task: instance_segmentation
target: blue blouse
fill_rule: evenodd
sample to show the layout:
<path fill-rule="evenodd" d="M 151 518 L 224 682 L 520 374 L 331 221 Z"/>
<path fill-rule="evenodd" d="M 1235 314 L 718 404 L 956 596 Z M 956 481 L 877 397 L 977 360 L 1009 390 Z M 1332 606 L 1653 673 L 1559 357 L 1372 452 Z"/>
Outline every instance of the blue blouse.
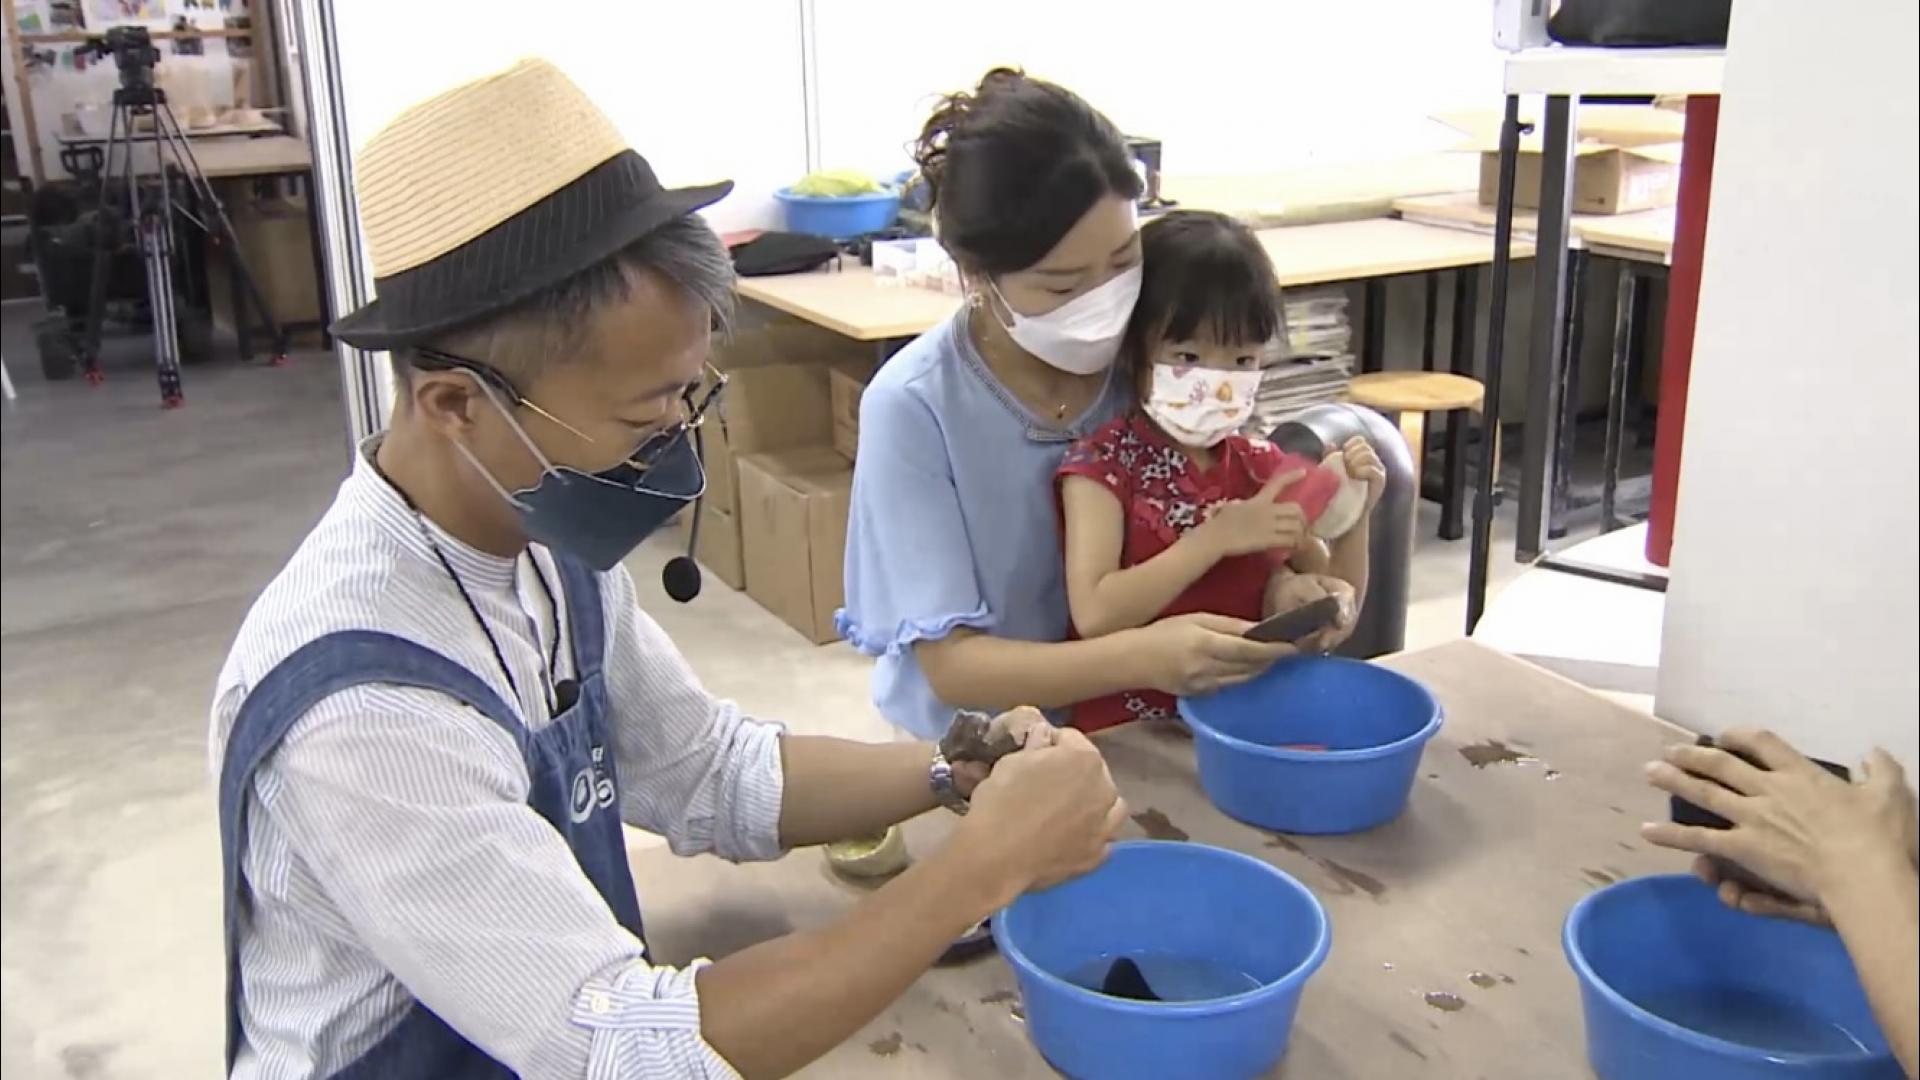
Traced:
<path fill-rule="evenodd" d="M 1050 429 L 994 377 L 968 337 L 965 310 L 914 340 L 884 365 L 864 394 L 845 563 L 846 607 L 838 614 L 838 630 L 861 652 L 879 658 L 873 677 L 874 703 L 891 723 L 921 737 L 936 738 L 946 730 L 956 703 L 940 702 L 928 684 L 911 649 L 919 641 L 942 639 L 962 626 L 1004 638 L 1049 642 L 1064 640 L 1070 625 L 1053 475 L 1071 444 L 1121 413 L 1125 398 L 1112 378 L 1098 400 L 1067 429 Z"/>

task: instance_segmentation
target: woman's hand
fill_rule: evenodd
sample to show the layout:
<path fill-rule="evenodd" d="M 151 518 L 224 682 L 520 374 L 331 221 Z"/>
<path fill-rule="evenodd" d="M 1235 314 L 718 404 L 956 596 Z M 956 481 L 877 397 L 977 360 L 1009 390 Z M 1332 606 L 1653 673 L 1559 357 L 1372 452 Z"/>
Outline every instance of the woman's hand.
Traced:
<path fill-rule="evenodd" d="M 1366 508 L 1369 512 L 1378 504 L 1384 492 L 1386 481 L 1386 472 L 1383 464 L 1372 444 L 1363 436 L 1355 436 L 1349 439 L 1340 449 L 1349 478 L 1364 482 L 1367 486 Z"/>
<path fill-rule="evenodd" d="M 1147 686 L 1175 696 L 1197 696 L 1251 680 L 1277 661 L 1298 651 L 1289 644 L 1264 644 L 1246 640 L 1243 635 L 1253 624 L 1240 619 L 1210 614 L 1194 614 L 1163 619 L 1133 633 L 1139 634 L 1139 669 Z"/>
<path fill-rule="evenodd" d="M 1297 468 L 1275 474 L 1252 498 L 1221 503 L 1212 509 L 1205 521 L 1195 528 L 1194 534 L 1220 558 L 1255 554 L 1278 549 L 1296 550 L 1310 535 L 1310 524 L 1301 506 L 1294 502 L 1276 502 L 1280 492 L 1308 475 L 1306 470 Z"/>
<path fill-rule="evenodd" d="M 1657 822 L 1643 826 L 1643 834 L 1653 843 L 1732 862 L 1800 904 L 1819 906 L 1842 877 L 1864 861 L 1898 859 L 1911 868 L 1920 838 L 1920 819 L 1900 765 L 1880 749 L 1867 758 L 1860 777 L 1851 783 L 1835 778 L 1771 733 L 1733 730 L 1718 738 L 1719 745 L 1747 754 L 1762 765 L 1758 768 L 1721 749 L 1688 745 L 1670 748 L 1664 761 L 1648 765 L 1650 782 L 1734 823 L 1727 831 Z M 1753 891 L 1739 887 L 1732 900 L 1742 900 Z M 1716 882 L 1728 876 L 1715 867 Z"/>

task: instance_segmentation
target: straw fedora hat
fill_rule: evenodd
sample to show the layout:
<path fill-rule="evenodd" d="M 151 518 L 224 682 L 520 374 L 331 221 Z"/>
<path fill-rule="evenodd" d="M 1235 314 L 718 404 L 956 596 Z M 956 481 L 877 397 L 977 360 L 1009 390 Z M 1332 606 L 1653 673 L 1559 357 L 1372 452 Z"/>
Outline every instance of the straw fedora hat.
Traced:
<path fill-rule="evenodd" d="M 644 158 L 629 147 L 612 122 L 558 68 L 544 60 L 528 59 L 498 73 L 453 88 L 408 109 L 373 137 L 356 158 L 356 185 L 360 216 L 375 277 L 376 300 L 332 323 L 331 333 L 360 348 L 389 349 L 411 345 L 505 309 L 604 260 L 660 226 L 717 201 L 732 191 L 732 182 L 665 190 Z"/>

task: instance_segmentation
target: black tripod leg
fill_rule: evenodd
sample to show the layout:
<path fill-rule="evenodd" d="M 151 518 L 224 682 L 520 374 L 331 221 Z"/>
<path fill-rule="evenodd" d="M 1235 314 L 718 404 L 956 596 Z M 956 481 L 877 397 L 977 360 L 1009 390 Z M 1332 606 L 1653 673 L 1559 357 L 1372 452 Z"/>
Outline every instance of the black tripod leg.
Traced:
<path fill-rule="evenodd" d="M 247 266 L 228 214 L 211 183 L 199 167 L 190 145 L 170 111 L 161 106 L 156 112 L 164 112 L 168 132 L 167 141 L 173 149 L 196 195 L 210 210 L 211 239 L 216 246 L 225 245 L 235 276 L 244 288 L 252 308 L 258 313 L 273 341 L 273 362 L 277 365 L 286 363 L 288 337 L 283 327 L 277 322 L 265 297 Z M 241 308 L 241 297 L 234 295 L 235 323 L 244 324 L 248 318 Z"/>

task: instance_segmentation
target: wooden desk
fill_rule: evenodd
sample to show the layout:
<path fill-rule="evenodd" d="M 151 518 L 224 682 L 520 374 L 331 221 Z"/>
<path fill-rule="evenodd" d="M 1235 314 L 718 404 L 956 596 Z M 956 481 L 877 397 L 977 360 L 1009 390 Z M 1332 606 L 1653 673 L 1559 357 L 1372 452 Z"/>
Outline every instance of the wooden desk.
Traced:
<path fill-rule="evenodd" d="M 303 173 L 311 169 L 311 154 L 305 142 L 288 135 L 194 141 L 192 151 L 201 169 L 209 179 Z"/>
<path fill-rule="evenodd" d="M 848 257 L 843 268 L 767 277 L 741 277 L 736 288 L 740 295 L 858 341 L 871 342 L 914 337 L 951 316 L 960 304 L 960 297 L 914 286 L 888 286 L 877 283 L 871 270 Z"/>
<path fill-rule="evenodd" d="M 1192 839 L 1253 854 L 1297 877 L 1326 904 L 1335 937 L 1327 963 L 1307 986 L 1281 1077 L 1366 1080 L 1395 1076 L 1589 1078 L 1576 980 L 1562 956 L 1559 934 L 1567 909 L 1608 879 L 1683 870 L 1685 857 L 1647 848 L 1637 836 L 1637 823 L 1665 815 L 1665 798 L 1644 783 L 1640 766 L 1685 733 L 1599 697 L 1555 675 L 1471 643 L 1460 642 L 1383 661 L 1430 686 L 1446 708 L 1447 724 L 1426 750 L 1409 809 L 1394 823 L 1356 837 L 1286 838 L 1237 824 L 1212 809 L 1196 785 L 1190 741 L 1163 726 L 1132 725 L 1098 737 L 1118 783 L 1134 812 L 1157 810 Z M 1013 975 L 996 955 L 930 972 L 883 1015 L 804 1074 L 816 1077 L 1034 1078 L 1054 1076 L 1030 1045 L 1012 1010 Z M 778 863 L 733 867 L 709 857 L 684 861 L 657 847 L 634 859 L 653 955 L 670 963 L 724 954 L 795 929 L 819 926 L 849 908 L 861 891 L 832 877 L 817 852 L 801 851 Z M 1496 739 L 1538 758 L 1534 764 L 1471 766 L 1461 750 Z M 919 852 L 949 824 L 931 815 L 908 826 Z M 1428 992 L 1458 994 L 1466 1007 L 1447 1013 L 1425 1003 Z M 1475 972 L 1493 976 L 1491 987 L 1474 983 Z"/>
<path fill-rule="evenodd" d="M 1477 153 L 1441 152 L 1375 162 L 1310 166 L 1267 173 L 1222 175 L 1167 175 L 1162 178 L 1162 195 L 1184 209 L 1213 210 L 1235 218 L 1254 228 L 1291 226 L 1386 217 L 1394 200 L 1404 196 L 1459 190 L 1477 183 L 1478 167 Z"/>
<path fill-rule="evenodd" d="M 1484 265 L 1492 260 L 1492 243 L 1487 237 L 1382 217 L 1369 220 L 1259 230 L 1260 239 L 1273 261 L 1282 286 L 1290 287 Z M 958 297 L 916 287 L 878 285 L 869 269 L 848 262 L 845 269 L 739 279 L 738 294 L 856 340 L 869 342 L 917 336 L 950 316 L 960 304 Z M 1530 257 L 1531 245 L 1515 242 L 1513 257 Z"/>
<path fill-rule="evenodd" d="M 1675 220 L 1674 211 L 1670 208 L 1615 215 L 1573 213 L 1570 219 L 1571 238 L 1579 246 L 1594 253 L 1641 262 L 1664 264 L 1670 260 Z M 1391 208 L 1405 220 L 1442 227 L 1458 228 L 1491 235 L 1494 227 L 1494 208 L 1479 203 L 1477 192 L 1464 192 L 1408 197 L 1394 200 Z M 1513 222 L 1514 236 L 1532 241 L 1537 229 L 1537 214 L 1533 210 L 1515 209 Z"/>

